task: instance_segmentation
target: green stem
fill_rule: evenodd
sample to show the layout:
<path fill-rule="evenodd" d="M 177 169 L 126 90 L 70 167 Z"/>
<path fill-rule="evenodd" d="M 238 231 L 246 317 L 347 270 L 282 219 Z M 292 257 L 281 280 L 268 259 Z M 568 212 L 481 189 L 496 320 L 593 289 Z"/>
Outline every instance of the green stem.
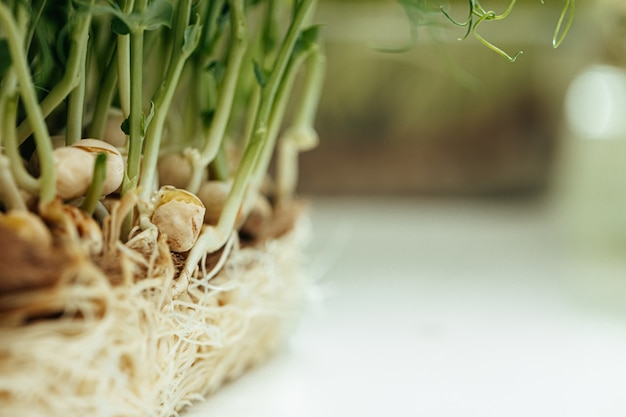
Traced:
<path fill-rule="evenodd" d="M 0 21 L 5 28 L 7 40 L 18 81 L 19 89 L 29 122 L 32 126 L 41 168 L 40 187 L 40 205 L 45 206 L 55 198 L 56 190 L 56 177 L 52 152 L 52 146 L 45 122 L 45 117 L 39 105 L 28 64 L 27 58 L 23 49 L 22 31 L 17 27 L 10 10 L 5 4 L 0 3 Z"/>
<path fill-rule="evenodd" d="M 99 153 L 96 157 L 94 165 L 93 178 L 81 207 L 81 209 L 91 216 L 93 214 L 101 195 L 106 177 L 106 167 L 107 153 Z"/>
<path fill-rule="evenodd" d="M 114 93 L 118 78 L 117 65 L 117 55 L 113 55 L 107 67 L 105 75 L 101 86 L 98 91 L 93 118 L 89 128 L 87 136 L 93 138 L 103 139 L 107 120 L 108 118 L 108 112 Z"/>
<path fill-rule="evenodd" d="M 118 74 L 118 93 L 120 102 L 120 106 L 125 117 L 128 117 L 130 111 L 130 93 L 131 89 L 130 70 L 130 37 L 127 35 L 117 35 L 117 52 Z M 122 7 L 124 13 L 128 15 L 132 13 L 134 6 L 134 0 L 126 0 Z"/>
<path fill-rule="evenodd" d="M 118 35 L 117 45 L 118 45 L 117 51 L 118 77 L 118 93 L 120 104 L 120 106 L 125 117 L 128 117 L 130 111 L 130 91 L 131 87 L 130 74 L 130 39 L 128 35 Z"/>
<path fill-rule="evenodd" d="M 68 110 L 66 132 L 66 145 L 68 146 L 79 141 L 82 137 L 83 118 L 84 110 L 86 87 L 86 59 L 87 51 L 85 51 L 83 58 L 80 63 L 79 74 L 80 80 L 78 84 L 70 94 L 68 102 Z"/>
<path fill-rule="evenodd" d="M 326 65 L 324 54 L 318 45 L 316 45 L 308 58 L 307 65 L 307 74 L 304 83 L 304 89 L 301 95 L 302 99 L 299 105 L 293 121 L 293 125 L 300 126 L 313 126 L 322 90 Z"/>
<path fill-rule="evenodd" d="M 138 181 L 139 168 L 143 144 L 142 119 L 142 81 L 143 59 L 143 29 L 140 28 L 130 33 L 130 59 L 130 78 L 131 82 L 130 99 L 130 109 L 129 122 L 130 128 L 127 167 L 122 187 L 122 195 L 136 188 Z"/>
<path fill-rule="evenodd" d="M 127 164 L 121 188 L 121 195 L 124 196 L 128 192 L 136 190 L 137 185 L 143 145 L 144 133 L 142 128 L 143 114 L 143 86 L 142 82 L 143 72 L 143 51 L 144 27 L 132 27 L 129 36 L 129 56 L 130 60 L 129 65 L 130 74 L 129 81 L 130 94 L 129 98 L 130 102 L 128 150 Z M 127 238 L 132 228 L 134 212 L 130 212 L 123 222 L 122 226 L 121 235 L 123 239 Z M 138 14 L 142 13 L 145 8 L 147 0 L 138 0 L 133 9 Z M 121 88 L 122 77 L 120 73 L 119 79 Z M 132 4 L 132 0 L 128 1 Z"/>
<path fill-rule="evenodd" d="M 294 45 L 299 35 L 303 23 L 309 11 L 313 5 L 315 0 L 303 0 L 297 5 L 294 18 L 290 25 L 286 36 L 278 53 L 276 61 L 265 86 L 262 89 L 260 101 L 252 134 L 252 140 L 264 140 L 267 134 L 269 118 L 271 114 L 278 89 L 281 85 L 286 68 L 290 60 Z M 251 141 L 248 146 L 252 145 Z"/>
<path fill-rule="evenodd" d="M 85 51 L 86 52 L 92 14 L 90 10 L 78 19 L 75 29 L 72 33 L 70 50 L 68 60 L 68 65 L 62 78 L 59 82 L 42 101 L 38 106 L 44 119 L 61 103 L 80 82 L 81 68 L 81 60 L 84 64 Z M 18 126 L 18 140 L 20 144 L 35 131 L 35 129 L 29 117 Z M 91 0 L 90 5 L 94 4 L 95 0 Z"/>
<path fill-rule="evenodd" d="M 216 156 L 209 166 L 210 178 L 220 181 L 228 181 L 230 172 L 228 159 L 224 147 L 223 141 Z"/>
<path fill-rule="evenodd" d="M 159 152 L 164 124 L 171 105 L 173 97 L 185 64 L 192 51 L 183 52 L 184 33 L 189 20 L 191 9 L 191 0 L 181 0 L 180 6 L 185 13 L 180 13 L 179 18 L 175 27 L 175 32 L 180 34 L 174 37 L 180 41 L 175 43 L 171 54 L 176 56 L 171 60 L 167 73 L 166 78 L 156 94 L 154 101 L 155 112 L 154 117 L 149 126 L 146 134 L 145 147 L 142 164 L 139 196 L 141 200 L 148 201 L 151 195 L 157 166 Z"/>
<path fill-rule="evenodd" d="M 12 176 L 10 170 L 11 163 L 8 157 L 0 153 L 0 191 L 7 209 L 10 210 L 14 209 L 21 210 L 27 210 L 26 205 Z"/>
<path fill-rule="evenodd" d="M 297 135 L 307 131 L 314 132 L 313 126 L 322 89 L 325 70 L 325 59 L 320 48 L 316 46 L 307 60 L 307 73 L 299 107 L 296 112 L 292 126 L 287 130 Z M 276 182 L 277 201 L 281 203 L 289 203 L 293 197 L 298 177 L 298 158 L 301 144 L 295 142 L 300 138 L 284 137 L 278 147 Z"/>
<path fill-rule="evenodd" d="M 303 0 L 299 5 L 282 47 L 278 55 L 274 68 L 262 93 L 253 139 L 267 142 L 255 161 L 254 170 L 250 173 L 254 186 L 260 184 L 269 164 L 282 118 L 285 110 L 287 93 L 291 88 L 296 69 L 301 64 L 301 57 L 292 57 L 293 47 L 300 33 L 300 29 L 307 15 L 309 8 L 315 4 L 313 0 Z"/>
<path fill-rule="evenodd" d="M 196 66 L 203 67 L 208 63 L 218 39 L 217 27 L 218 19 L 222 10 L 225 0 L 214 0 L 209 2 L 208 8 L 206 9 L 203 23 L 204 27 L 200 40 L 198 49 L 200 53 L 198 54 L 199 62 Z"/>
<path fill-rule="evenodd" d="M 210 76 L 202 69 L 204 68 L 194 65 L 190 65 L 184 75 L 184 79 L 185 87 L 190 90 L 190 99 L 182 107 L 182 127 L 180 135 L 182 144 L 179 149 L 189 146 L 198 147 L 200 146 L 203 127 L 201 116 L 201 109 L 205 108 L 203 104 L 206 98 L 206 77 Z"/>
<path fill-rule="evenodd" d="M 260 54 L 264 59 L 262 63 L 264 65 L 268 63 L 270 59 L 274 58 L 270 53 L 276 50 L 275 45 L 278 37 L 277 35 L 278 25 L 276 13 L 278 8 L 275 0 L 268 0 L 266 4 L 267 8 L 266 8 L 260 35 L 259 49 Z"/>
<path fill-rule="evenodd" d="M 261 89 L 259 85 L 255 82 L 250 98 L 249 102 L 246 109 L 246 114 L 244 123 L 243 138 L 242 142 L 244 147 L 248 145 L 249 140 L 252 138 L 255 127 L 259 107 L 261 98 Z"/>
<path fill-rule="evenodd" d="M 295 60 L 291 59 L 293 48 L 301 30 L 302 25 L 310 8 L 314 5 L 314 0 L 303 0 L 297 6 L 294 17 L 277 57 L 274 67 L 262 92 L 253 135 L 242 160 L 242 166 L 238 171 L 232 191 L 225 204 L 218 226 L 225 229 L 229 225 L 231 229 L 234 223 L 230 223 L 231 219 L 235 220 L 233 214 L 224 215 L 229 209 L 235 213 L 239 210 L 243 195 L 243 188 L 247 188 L 249 181 L 258 181 L 260 168 L 267 164 L 263 160 L 268 159 L 267 155 L 271 155 L 275 141 L 275 132 L 277 123 L 283 117 L 280 113 L 284 111 L 284 103 L 280 105 L 272 120 L 272 131 L 270 131 L 270 117 L 280 87 L 285 95 L 290 86 L 291 81 L 285 75 L 288 66 L 296 67 Z"/>
<path fill-rule="evenodd" d="M 30 24 L 30 28 L 27 33 L 25 37 L 25 47 L 28 48 L 31 44 L 37 25 L 41 18 L 42 14 L 48 0 L 42 0 L 31 10 L 32 16 Z"/>
<path fill-rule="evenodd" d="M 276 200 L 278 205 L 287 205 L 292 201 L 297 182 L 298 170 L 298 160 L 299 152 L 296 144 L 290 140 L 282 140 L 278 147 L 276 167 Z"/>
<path fill-rule="evenodd" d="M 294 17 L 280 51 L 266 87 L 263 92 L 260 104 L 260 110 L 257 118 L 258 122 L 252 138 L 247 145 L 232 187 L 221 214 L 218 223 L 215 227 L 205 225 L 197 241 L 188 256 L 175 289 L 176 293 L 182 292 L 200 261 L 205 254 L 214 252 L 224 245 L 233 231 L 237 215 L 242 205 L 243 199 L 258 160 L 264 148 L 268 146 L 266 126 L 276 93 L 288 62 L 305 17 L 314 1 L 310 0 L 302 0 L 297 6 Z"/>
<path fill-rule="evenodd" d="M 238 89 L 243 95 L 244 103 L 247 103 L 239 111 L 243 114 L 238 116 L 243 119 L 243 130 L 239 133 L 240 135 L 237 139 L 238 145 L 243 149 L 247 144 L 248 140 L 252 137 L 261 95 L 261 88 L 255 76 L 254 71 L 250 71 L 249 66 L 243 66 L 239 76 Z M 263 67 L 266 67 L 267 61 L 265 55 L 261 52 L 263 49 L 261 45 L 263 37 L 262 32 L 263 26 L 257 32 L 251 36 L 251 44 L 247 49 L 243 62 L 252 62 L 260 56 L 259 61 L 263 61 Z"/>
<path fill-rule="evenodd" d="M 261 98 L 257 127 L 251 140 L 247 146 L 236 174 L 231 191 L 226 201 L 217 225 L 217 233 L 220 238 L 220 246 L 206 249 L 213 251 L 219 249 L 226 241 L 234 227 L 235 221 L 243 200 L 244 194 L 255 174 L 255 168 L 261 155 L 272 145 L 268 139 L 268 131 L 267 124 L 271 110 L 288 63 L 302 24 L 307 13 L 314 0 L 303 0 L 299 4 L 294 17 L 280 51 L 273 70 Z M 192 258 L 187 262 L 195 262 Z"/>
<path fill-rule="evenodd" d="M 5 121 L 5 117 L 2 116 L 6 114 L 5 110 L 8 101 L 16 94 L 17 88 L 17 80 L 13 68 L 9 68 L 5 74 L 0 86 L 0 150 L 4 145 L 5 141 L 4 137 L 6 134 L 4 133 L 6 129 L 14 130 L 14 120 Z"/>
<path fill-rule="evenodd" d="M 575 10 L 575 0 L 566 0 L 566 2 L 557 23 L 553 36 L 553 48 L 558 48 L 565 38 L 572 24 L 574 18 Z M 567 14 L 567 20 L 563 28 L 563 23 L 565 20 Z"/>
<path fill-rule="evenodd" d="M 298 54 L 298 56 L 293 56 L 286 69 L 283 79 L 277 92 L 275 102 L 268 123 L 268 128 L 266 136 L 264 140 L 267 142 L 255 164 L 252 174 L 252 185 L 254 189 L 259 188 L 268 169 L 281 125 L 283 120 L 289 99 L 298 70 L 306 58 L 306 54 Z"/>
<path fill-rule="evenodd" d="M 188 189 L 191 193 L 196 193 L 201 185 L 202 174 L 217 154 L 225 133 L 231 113 L 241 66 L 247 45 L 247 40 L 243 0 L 229 0 L 231 11 L 231 41 L 227 69 L 216 107 L 216 112 L 209 129 L 206 133 L 204 145 L 200 152 L 200 162 L 195 165 Z"/>
<path fill-rule="evenodd" d="M 171 46 L 170 56 L 175 56 L 177 52 L 175 51 L 182 49 L 184 44 L 185 32 L 190 22 L 192 1 L 188 0 L 179 0 L 176 9 L 173 25 L 171 32 L 173 33 Z M 175 64 L 170 61 L 167 70 L 167 76 L 174 71 Z"/>
<path fill-rule="evenodd" d="M 4 80 L 3 89 L 7 87 L 12 94 L 7 100 L 4 107 L 3 113 L 0 114 L 2 121 L 2 131 L 1 133 L 4 138 L 4 150 L 10 161 L 9 167 L 15 180 L 20 187 L 32 194 L 37 194 L 40 188 L 39 181 L 30 175 L 23 165 L 22 158 L 20 154 L 16 136 L 15 126 L 17 111 L 17 104 L 18 100 L 17 93 L 17 82 L 15 72 L 12 68 L 6 75 Z"/>

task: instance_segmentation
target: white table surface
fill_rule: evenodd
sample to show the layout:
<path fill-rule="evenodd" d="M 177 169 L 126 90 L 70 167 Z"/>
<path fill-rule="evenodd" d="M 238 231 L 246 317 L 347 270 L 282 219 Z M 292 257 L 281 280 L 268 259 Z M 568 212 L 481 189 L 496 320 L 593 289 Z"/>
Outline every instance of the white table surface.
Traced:
<path fill-rule="evenodd" d="M 620 263 L 589 261 L 569 251 L 560 239 L 543 204 L 395 199 L 315 199 L 313 206 L 314 237 L 310 250 L 310 274 L 319 280 L 311 294 L 312 304 L 286 348 L 266 364 L 258 367 L 184 414 L 190 417 L 352 417 L 407 416 L 441 417 L 544 417 L 562 416 L 609 417 L 626 416 L 626 306 L 626 268 Z"/>

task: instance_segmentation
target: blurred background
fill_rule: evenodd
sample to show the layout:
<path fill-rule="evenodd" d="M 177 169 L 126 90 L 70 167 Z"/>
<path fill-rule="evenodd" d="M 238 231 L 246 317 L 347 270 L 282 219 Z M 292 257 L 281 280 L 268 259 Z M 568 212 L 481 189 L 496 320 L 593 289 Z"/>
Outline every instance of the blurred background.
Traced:
<path fill-rule="evenodd" d="M 462 41 L 467 28 L 456 26 L 441 13 L 439 2 L 423 0 L 372 0 L 368 1 L 320 1 L 316 20 L 324 24 L 329 69 L 316 123 L 322 140 L 316 151 L 301 154 L 300 192 L 304 195 L 327 196 L 395 196 L 542 199 L 570 239 L 588 247 L 626 253 L 626 173 L 622 157 L 626 152 L 626 2 L 619 0 L 577 1 L 574 22 L 563 43 L 555 50 L 552 45 L 553 34 L 566 1 L 518 2 L 506 20 L 482 22 L 478 33 L 510 55 L 524 51 L 513 64 L 487 48 L 470 34 Z M 450 0 L 441 6 L 460 22 L 467 19 L 468 1 Z M 481 6 L 501 14 L 509 3 L 489 0 Z M 419 26 L 412 25 L 406 11 L 417 5 L 428 12 L 417 15 Z"/>
<path fill-rule="evenodd" d="M 624 17 L 614 12 L 624 6 L 621 1 L 592 1 L 578 2 L 574 24 L 564 43 L 556 50 L 552 48 L 552 36 L 564 2 L 518 2 L 510 16 L 500 22 L 483 22 L 478 32 L 511 55 L 523 51 L 517 62 L 511 63 L 489 50 L 470 35 L 465 41 L 459 41 L 467 28 L 455 26 L 440 13 L 437 2 L 409 1 L 404 3 L 427 4 L 435 9 L 418 29 L 414 44 L 405 52 L 387 53 L 380 50 L 402 48 L 411 42 L 411 25 L 400 3 L 394 0 L 362 1 L 320 2 L 316 19 L 325 24 L 328 62 L 328 72 L 317 124 L 323 142 L 316 151 L 302 155 L 302 173 L 300 189 L 304 194 L 485 195 L 544 193 L 551 183 L 560 151 L 570 132 L 564 122 L 564 103 L 568 87 L 583 70 L 593 64 L 621 65 L 624 61 Z M 454 0 L 444 5 L 459 22 L 467 18 L 468 2 Z M 499 13 L 505 10 L 506 2 L 488 1 L 482 5 Z"/>
<path fill-rule="evenodd" d="M 519 1 L 506 20 L 481 24 L 480 34 L 511 55 L 522 49 L 523 54 L 512 64 L 470 36 L 459 42 L 466 29 L 454 26 L 435 8 L 430 25 L 418 27 L 414 45 L 402 53 L 381 52 L 408 46 L 412 30 L 400 2 L 393 0 L 320 2 L 317 19 L 326 24 L 328 71 L 317 123 L 322 144 L 316 150 L 301 155 L 300 193 L 310 198 L 312 239 L 306 259 L 312 282 L 308 312 L 283 353 L 191 412 L 191 417 L 208 415 L 294 417 L 394 416 L 463 417 L 541 416 L 622 417 L 626 412 L 626 222 L 626 0 L 577 1 L 573 27 L 558 50 L 552 49 L 552 36 L 565 1 Z M 446 6 L 455 19 L 464 20 L 469 2 L 452 0 Z M 507 1 L 483 1 L 484 8 L 502 12 Z M 406 3 L 425 4 L 422 0 L 402 0 Z"/>

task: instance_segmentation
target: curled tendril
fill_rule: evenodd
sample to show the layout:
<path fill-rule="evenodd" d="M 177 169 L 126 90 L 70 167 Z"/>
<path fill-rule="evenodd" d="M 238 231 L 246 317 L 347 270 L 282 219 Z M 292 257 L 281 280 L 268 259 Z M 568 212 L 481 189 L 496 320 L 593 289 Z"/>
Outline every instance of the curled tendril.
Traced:
<path fill-rule="evenodd" d="M 524 52 L 519 51 L 512 56 L 507 53 L 503 50 L 487 40 L 478 33 L 477 29 L 479 25 L 485 21 L 495 21 L 504 19 L 510 14 L 517 0 L 512 0 L 504 12 L 500 14 L 496 14 L 493 10 L 485 10 L 479 2 L 479 0 L 469 0 L 469 10 L 468 17 L 465 21 L 460 22 L 452 18 L 444 8 L 440 7 L 443 14 L 454 24 L 458 26 L 468 26 L 467 30 L 464 36 L 460 40 L 466 39 L 470 33 L 482 44 L 491 50 L 497 53 L 511 62 L 515 62 L 518 56 Z M 569 4 L 575 0 L 567 0 Z M 569 21 L 566 30 L 569 28 Z"/>
<path fill-rule="evenodd" d="M 557 48 L 562 43 L 568 32 L 572 24 L 574 16 L 575 8 L 575 0 L 566 0 L 566 1 L 556 26 L 553 36 L 552 44 L 553 48 Z M 563 28 L 563 24 L 566 18 L 565 26 Z"/>

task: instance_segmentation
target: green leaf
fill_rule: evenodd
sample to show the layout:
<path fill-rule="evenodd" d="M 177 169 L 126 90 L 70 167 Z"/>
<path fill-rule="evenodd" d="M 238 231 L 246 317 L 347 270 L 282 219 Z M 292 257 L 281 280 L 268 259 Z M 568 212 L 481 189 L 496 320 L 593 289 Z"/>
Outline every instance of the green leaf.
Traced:
<path fill-rule="evenodd" d="M 229 21 L 230 17 L 230 6 L 228 2 L 224 2 L 222 9 L 218 17 L 217 22 L 218 32 L 222 32 L 221 31 L 226 25 Z"/>
<path fill-rule="evenodd" d="M 303 30 L 300 35 L 294 47 L 294 53 L 305 51 L 313 47 L 318 43 L 319 35 L 322 25 L 315 25 L 310 27 Z"/>
<path fill-rule="evenodd" d="M 183 54 L 191 54 L 195 50 L 199 43 L 201 37 L 202 31 L 202 26 L 199 14 L 197 15 L 196 22 L 192 25 L 188 26 L 185 30 L 184 34 L 182 50 Z"/>
<path fill-rule="evenodd" d="M 124 135 L 130 135 L 130 117 L 128 117 L 122 122 L 120 126 L 121 130 L 126 134 Z"/>
<path fill-rule="evenodd" d="M 142 136 L 145 136 L 146 131 L 155 114 L 155 106 L 153 100 L 152 102 L 151 100 L 149 113 L 147 117 L 142 113 L 142 117 L 141 126 Z"/>
<path fill-rule="evenodd" d="M 260 65 L 257 61 L 253 61 L 254 73 L 257 81 L 260 86 L 264 88 L 267 83 L 268 75 L 267 73 Z"/>
<path fill-rule="evenodd" d="M 215 113 L 215 109 L 210 109 L 208 110 L 202 111 L 200 116 L 204 127 L 206 128 L 210 126 L 213 120 Z"/>
<path fill-rule="evenodd" d="M 70 42 L 69 26 L 65 25 L 58 34 L 56 38 L 55 46 L 55 50 L 57 58 L 61 63 L 64 67 L 67 64 Z"/>
<path fill-rule="evenodd" d="M 107 1 L 108 5 L 96 5 L 92 6 L 91 11 L 94 16 L 103 15 L 112 15 L 111 28 L 113 32 L 119 35 L 128 35 L 134 26 L 132 19 L 121 10 L 117 4 Z"/>
<path fill-rule="evenodd" d="M 431 0 L 398 0 L 410 21 L 413 26 L 421 26 L 431 24 L 433 15 L 438 14 L 439 9 L 434 7 Z M 473 0 L 470 0 L 470 4 L 473 4 Z M 440 6 L 441 9 L 444 6 Z"/>
<path fill-rule="evenodd" d="M 149 113 L 147 118 L 143 112 L 141 115 L 141 119 L 140 123 L 141 135 L 144 136 L 148 126 L 153 118 L 155 113 L 155 108 L 154 103 L 155 102 L 151 101 L 151 105 Z M 127 135 L 130 135 L 130 116 L 124 120 L 120 126 L 121 130 Z"/>
<path fill-rule="evenodd" d="M 213 77 L 218 83 L 222 81 L 225 73 L 226 67 L 224 63 L 220 61 L 214 60 L 213 59 L 205 68 L 205 70 L 213 75 Z"/>
<path fill-rule="evenodd" d="M 114 16 L 111 21 L 111 30 L 115 33 L 119 35 L 128 35 L 130 32 L 130 28 L 127 23 L 118 16 Z"/>
<path fill-rule="evenodd" d="M 7 39 L 0 39 L 0 79 L 4 76 L 10 67 L 12 63 L 9 47 Z"/>
<path fill-rule="evenodd" d="M 174 6 L 172 0 L 156 0 L 149 4 L 148 9 L 140 15 L 138 23 L 144 29 L 148 31 L 155 30 L 162 26 L 171 27 L 171 23 L 174 15 Z"/>

